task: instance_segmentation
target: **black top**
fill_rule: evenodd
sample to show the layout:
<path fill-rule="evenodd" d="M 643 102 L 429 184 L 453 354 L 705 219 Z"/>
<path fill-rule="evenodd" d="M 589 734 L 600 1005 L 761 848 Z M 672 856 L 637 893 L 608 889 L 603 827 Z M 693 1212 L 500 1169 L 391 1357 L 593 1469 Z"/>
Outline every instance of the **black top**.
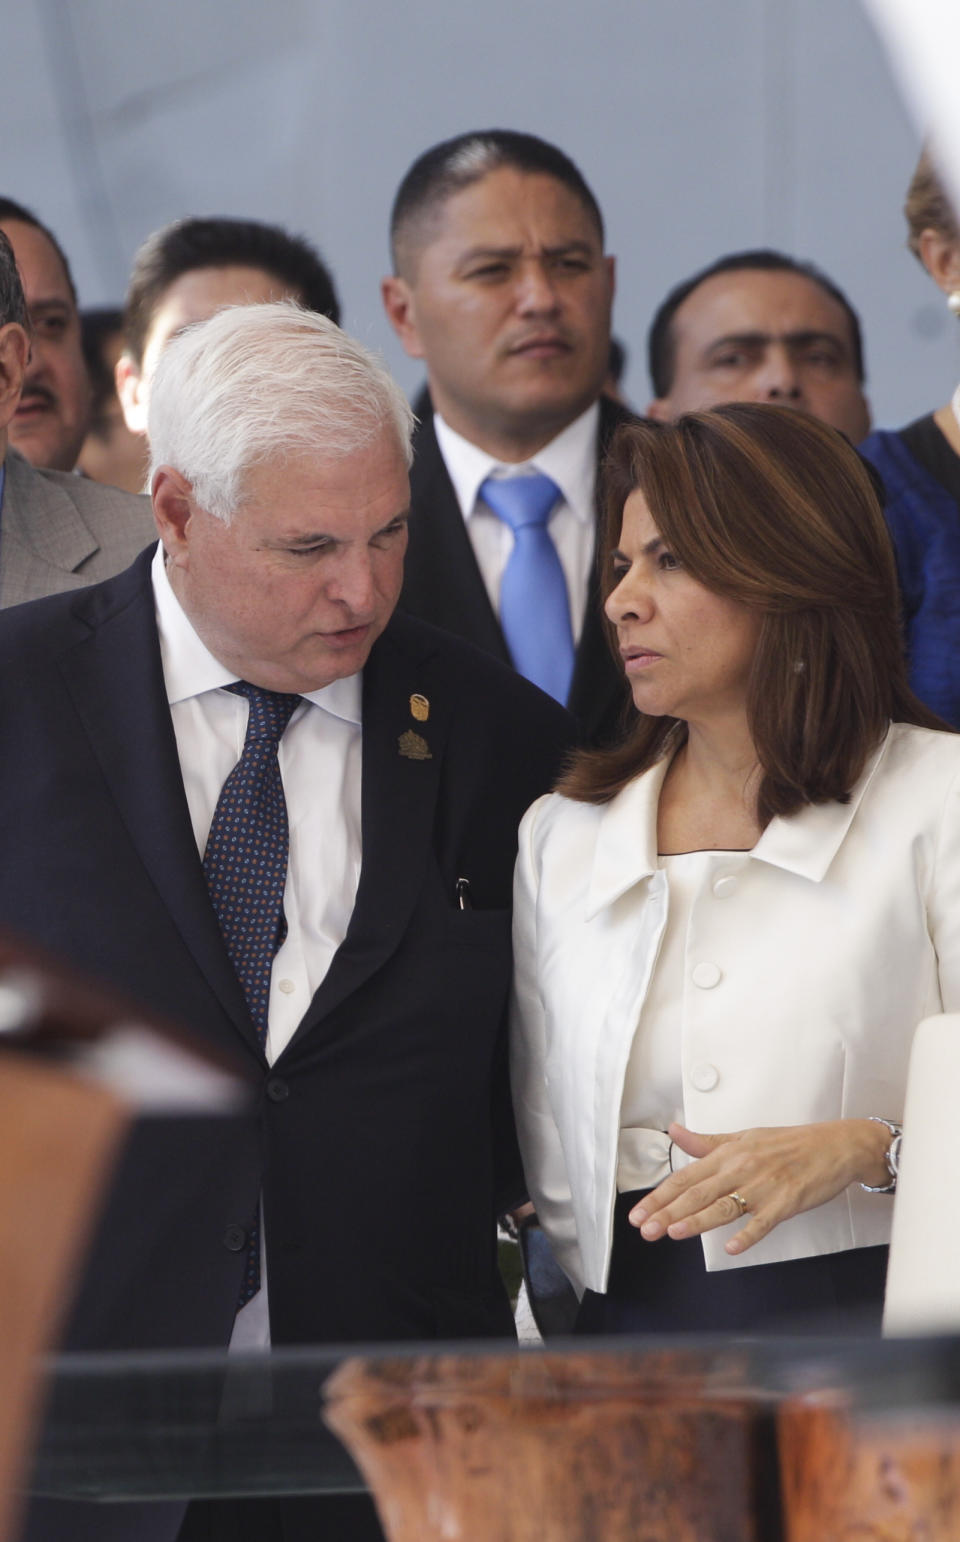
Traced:
<path fill-rule="evenodd" d="M 935 421 L 931 413 L 908 425 L 900 431 L 900 436 L 909 451 L 925 470 L 960 504 L 960 459 Z"/>

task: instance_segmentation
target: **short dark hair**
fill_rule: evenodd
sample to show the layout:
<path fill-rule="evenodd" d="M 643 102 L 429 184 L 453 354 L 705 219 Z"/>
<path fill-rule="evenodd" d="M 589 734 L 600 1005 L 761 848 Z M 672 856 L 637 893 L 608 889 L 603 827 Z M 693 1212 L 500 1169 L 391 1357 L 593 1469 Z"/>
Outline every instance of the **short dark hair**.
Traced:
<path fill-rule="evenodd" d="M 674 424 L 635 419 L 617 429 L 604 470 L 604 530 L 601 550 L 603 593 L 617 585 L 611 557 L 619 542 L 624 505 L 633 491 L 641 490 L 665 545 L 695 580 L 756 613 L 760 630 L 748 686 L 747 715 L 761 770 L 757 809 L 761 825 L 808 805 L 846 799 L 891 720 L 944 729 L 949 726 L 918 701 L 909 688 L 901 637 L 896 566 L 883 512 L 863 463 L 842 434 L 806 413 L 774 405 L 739 403 L 681 416 Z M 675 718 L 634 713 L 630 734 L 615 749 L 581 752 L 559 787 L 560 792 L 580 801 L 604 803 L 686 737 L 686 726 Z"/>
<path fill-rule="evenodd" d="M 602 243 L 604 236 L 603 218 L 597 200 L 576 164 L 561 149 L 534 135 L 500 128 L 465 133 L 437 144 L 423 153 L 406 172 L 394 199 L 390 219 L 391 252 L 395 271 L 399 271 L 399 250 L 406 232 L 418 221 L 435 210 L 453 195 L 499 168 L 508 167 L 527 174 L 550 176 L 565 186 L 580 200 L 596 227 Z"/>
<path fill-rule="evenodd" d="M 25 298 L 12 247 L 6 235 L 0 230 L 0 327 L 16 322 L 29 333 L 30 327 Z"/>
<path fill-rule="evenodd" d="M 12 220 L 18 221 L 34 227 L 44 235 L 54 249 L 61 263 L 74 304 L 77 305 L 77 292 L 69 262 L 63 249 L 51 230 L 31 211 L 14 200 L 0 195 L 0 224 Z"/>
<path fill-rule="evenodd" d="M 865 361 L 860 320 L 844 293 L 813 263 L 795 259 L 771 249 L 762 248 L 739 252 L 722 257 L 672 289 L 656 312 L 648 333 L 647 344 L 649 372 L 655 398 L 667 397 L 673 387 L 676 357 L 673 323 L 677 310 L 694 290 L 715 275 L 752 270 L 794 273 L 814 282 L 844 310 L 849 324 L 854 364 L 859 382 L 865 381 Z"/>
<path fill-rule="evenodd" d="M 212 267 L 242 266 L 260 269 L 290 289 L 307 309 L 321 313 L 339 325 L 340 307 L 333 277 L 317 251 L 304 237 L 293 235 L 277 225 L 228 217 L 197 217 L 178 220 L 151 234 L 136 253 L 123 312 L 124 341 L 127 352 L 139 364 L 153 318 L 163 295 L 177 279 L 189 272 Z"/>

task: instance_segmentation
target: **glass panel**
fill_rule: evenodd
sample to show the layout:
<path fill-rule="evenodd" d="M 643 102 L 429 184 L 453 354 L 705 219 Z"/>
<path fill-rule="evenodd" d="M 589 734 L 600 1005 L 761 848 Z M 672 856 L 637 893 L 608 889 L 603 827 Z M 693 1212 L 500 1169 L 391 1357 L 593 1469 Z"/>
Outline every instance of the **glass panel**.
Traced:
<path fill-rule="evenodd" d="M 334 1347 L 278 1350 L 268 1354 L 230 1355 L 220 1351 L 60 1356 L 50 1362 L 47 1413 L 30 1484 L 32 1492 L 61 1498 L 114 1499 L 361 1492 L 364 1486 L 349 1455 L 323 1422 L 323 1388 L 343 1358 L 359 1355 L 382 1366 L 395 1359 L 397 1391 L 436 1390 L 438 1356 L 452 1369 L 455 1357 L 509 1359 L 518 1363 L 515 1396 L 542 1396 L 552 1360 L 582 1354 L 602 1357 L 577 1387 L 563 1374 L 563 1397 L 594 1396 L 606 1382 L 621 1385 L 630 1359 L 647 1393 L 686 1381 L 700 1392 L 725 1395 L 747 1387 L 770 1398 L 827 1387 L 842 1388 L 861 1415 L 902 1418 L 905 1409 L 932 1411 L 940 1420 L 960 1416 L 960 1339 L 894 1340 L 745 1340 L 698 1338 L 649 1341 L 624 1337 L 615 1341 L 581 1339 L 525 1351 L 479 1344 Z"/>

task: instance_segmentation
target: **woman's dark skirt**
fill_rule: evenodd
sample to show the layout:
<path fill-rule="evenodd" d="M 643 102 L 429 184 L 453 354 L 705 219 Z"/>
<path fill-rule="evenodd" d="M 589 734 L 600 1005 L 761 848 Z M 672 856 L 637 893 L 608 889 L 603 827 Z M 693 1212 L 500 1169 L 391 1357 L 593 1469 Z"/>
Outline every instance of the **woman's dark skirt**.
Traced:
<path fill-rule="evenodd" d="M 879 1246 L 707 1273 L 700 1239 L 645 1241 L 627 1219 L 628 1211 L 644 1197 L 641 1191 L 617 1197 L 611 1269 L 607 1293 L 585 1292 L 574 1329 L 579 1334 L 711 1333 L 766 1334 L 880 1334 L 888 1248 Z"/>

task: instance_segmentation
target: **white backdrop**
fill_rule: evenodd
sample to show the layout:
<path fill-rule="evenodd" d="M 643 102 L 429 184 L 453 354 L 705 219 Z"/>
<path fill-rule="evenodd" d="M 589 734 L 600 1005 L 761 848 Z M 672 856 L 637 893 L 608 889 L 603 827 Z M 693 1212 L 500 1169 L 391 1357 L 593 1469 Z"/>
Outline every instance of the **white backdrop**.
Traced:
<path fill-rule="evenodd" d="M 336 273 L 348 327 L 382 349 L 404 385 L 413 390 L 421 375 L 396 346 L 379 310 L 378 283 L 386 265 L 386 217 L 397 182 L 416 153 L 440 138 L 472 127 L 505 126 L 539 132 L 573 154 L 598 194 L 620 264 L 615 326 L 631 351 L 627 390 L 639 407 L 648 399 L 643 339 L 652 309 L 673 282 L 727 250 L 767 243 L 819 262 L 845 288 L 864 319 L 871 393 L 878 423 L 894 426 L 946 399 L 960 375 L 960 331 L 904 246 L 901 204 L 919 145 L 861 0 L 484 0 L 315 0 L 6 0 L 3 19 L 3 90 L 0 94 L 1 191 L 26 202 L 55 229 L 70 254 L 84 304 L 119 301 L 132 252 L 150 230 L 178 215 L 226 213 L 280 221 L 316 240 Z"/>

